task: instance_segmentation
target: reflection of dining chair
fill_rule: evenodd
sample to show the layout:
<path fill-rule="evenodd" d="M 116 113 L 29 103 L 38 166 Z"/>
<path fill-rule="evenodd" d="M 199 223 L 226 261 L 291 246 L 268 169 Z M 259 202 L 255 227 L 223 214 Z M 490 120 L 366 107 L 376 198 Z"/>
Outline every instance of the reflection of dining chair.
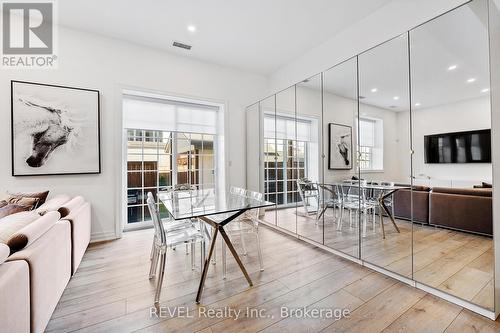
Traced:
<path fill-rule="evenodd" d="M 394 196 L 393 194 L 388 197 L 384 199 L 383 198 L 387 191 L 386 187 L 392 188 L 396 184 L 393 182 L 383 181 L 379 183 L 372 182 L 372 185 L 380 185 L 380 188 L 374 188 L 372 192 L 372 197 L 370 200 L 377 204 L 377 210 L 381 223 L 383 223 L 384 215 L 386 214 L 382 209 L 380 205 L 381 200 L 383 200 L 384 205 L 391 210 L 391 215 L 394 216 Z M 373 212 L 373 228 L 375 228 L 376 222 L 375 213 L 376 215 L 375 209 Z"/>
<path fill-rule="evenodd" d="M 352 213 L 354 210 L 356 221 L 358 216 L 362 217 L 362 236 L 365 237 L 367 229 L 368 216 L 371 212 L 375 222 L 374 210 L 378 207 L 378 202 L 374 200 L 370 197 L 371 193 L 371 189 L 369 188 L 366 180 L 351 180 L 339 186 L 342 188 L 342 206 L 349 210 L 349 224 L 351 228 L 353 224 Z M 336 229 L 340 231 L 342 228 L 342 219 Z M 347 192 L 343 191 L 347 188 Z"/>
<path fill-rule="evenodd" d="M 359 183 L 354 181 L 348 180 L 347 181 L 343 181 L 343 183 L 338 185 L 338 191 L 341 198 L 342 204 L 342 211 L 346 208 L 349 212 L 349 227 L 352 228 L 353 224 L 352 212 L 354 211 L 356 220 L 359 208 Z M 341 231 L 343 225 L 343 221 L 342 217 L 337 226 L 337 230 Z"/>
<path fill-rule="evenodd" d="M 318 212 L 319 208 L 320 199 L 318 187 L 307 178 L 304 178 L 296 180 L 298 189 L 303 205 L 306 216 L 313 214 Z M 315 207 L 310 203 L 312 199 L 316 205 L 314 210 L 310 210 L 310 207 Z"/>
<path fill-rule="evenodd" d="M 155 232 L 149 277 L 151 280 L 156 274 L 158 263 L 160 267 L 157 279 L 157 284 L 154 301 L 155 307 L 159 308 L 159 301 L 164 275 L 166 260 L 166 253 L 168 248 L 181 244 L 191 244 L 191 264 L 193 268 L 194 266 L 195 243 L 199 242 L 201 246 L 201 258 L 202 266 L 205 259 L 205 239 L 202 231 L 186 222 L 184 228 L 168 228 L 168 221 L 165 226 L 161 219 L 160 214 L 153 196 L 151 192 L 147 193 L 147 203 L 152 220 Z"/>
<path fill-rule="evenodd" d="M 342 212 L 343 208 L 342 201 L 342 197 L 338 191 L 338 187 L 335 185 L 332 186 L 318 183 L 318 187 L 321 189 L 320 194 L 320 209 L 318 209 L 317 215 L 316 219 L 319 220 L 325 213 L 328 208 L 333 208 L 333 214 L 335 220 L 336 218 L 336 209 L 339 208 L 341 217 L 342 220 Z"/>

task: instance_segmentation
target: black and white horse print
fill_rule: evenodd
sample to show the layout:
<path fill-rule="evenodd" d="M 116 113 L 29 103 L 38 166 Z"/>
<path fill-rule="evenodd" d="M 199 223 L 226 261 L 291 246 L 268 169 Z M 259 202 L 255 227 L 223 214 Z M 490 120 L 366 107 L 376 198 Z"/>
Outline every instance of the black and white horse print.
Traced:
<path fill-rule="evenodd" d="M 350 156 L 349 147 L 348 143 L 346 142 L 346 138 L 349 138 L 351 136 L 349 134 L 347 135 L 340 136 L 340 139 L 337 145 L 339 152 L 342 157 L 344 161 L 344 164 L 346 167 L 350 165 L 349 156 Z"/>
<path fill-rule="evenodd" d="M 100 173 L 99 114 L 99 91 L 93 90 L 18 81 L 12 80 L 11 84 L 12 116 L 12 175 L 17 176 L 43 175 L 80 174 L 84 173 L 89 174 Z"/>
<path fill-rule="evenodd" d="M 70 149 L 74 148 L 79 133 L 78 129 L 83 120 L 76 120 L 67 109 L 59 108 L 51 106 L 46 103 L 25 97 L 16 99 L 16 121 L 14 124 L 14 132 L 17 138 L 21 136 L 29 137 L 31 142 L 29 156 L 25 159 L 25 163 L 32 168 L 40 168 L 49 160 L 54 152 L 63 148 Z"/>

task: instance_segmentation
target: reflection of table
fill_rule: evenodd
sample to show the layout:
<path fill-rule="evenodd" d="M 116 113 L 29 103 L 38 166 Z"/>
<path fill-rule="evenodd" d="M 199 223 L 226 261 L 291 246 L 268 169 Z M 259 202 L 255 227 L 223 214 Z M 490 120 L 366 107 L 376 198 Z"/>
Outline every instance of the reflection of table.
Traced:
<path fill-rule="evenodd" d="M 386 204 L 386 199 L 393 195 L 397 191 L 403 189 L 410 189 L 410 186 L 383 185 L 357 183 L 341 182 L 336 183 L 330 183 L 320 184 L 320 186 L 331 193 L 335 195 L 336 193 L 329 189 L 328 190 L 328 186 L 333 187 L 350 187 L 357 188 L 364 191 L 369 190 L 376 190 L 380 192 L 377 197 L 377 201 L 381 211 L 379 215 L 380 215 L 380 221 L 384 240 L 385 238 L 385 229 L 383 221 L 383 212 L 385 212 L 390 219 L 396 231 L 400 234 L 400 231 L 395 221 L 394 217 L 392 213 L 388 208 Z M 344 190 L 339 191 L 343 196 Z"/>
<path fill-rule="evenodd" d="M 275 205 L 273 203 L 254 199 L 233 193 L 221 191 L 216 193 L 212 188 L 208 190 L 203 190 L 172 192 L 159 192 L 158 196 L 174 220 L 181 220 L 185 219 L 198 218 L 211 226 L 213 230 L 210 242 L 209 252 L 204 264 L 196 298 L 196 302 L 199 303 L 201 298 L 202 293 L 211 258 L 213 254 L 218 233 L 220 233 L 250 286 L 252 286 L 252 282 L 245 268 L 224 229 L 226 225 L 248 210 Z M 216 220 L 208 216 L 224 214 L 224 218 L 220 220 Z"/>

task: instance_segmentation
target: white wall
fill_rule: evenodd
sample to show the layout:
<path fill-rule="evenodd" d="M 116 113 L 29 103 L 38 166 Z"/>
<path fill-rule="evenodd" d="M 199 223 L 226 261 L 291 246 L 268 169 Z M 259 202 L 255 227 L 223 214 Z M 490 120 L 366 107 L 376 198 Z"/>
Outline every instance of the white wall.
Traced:
<path fill-rule="evenodd" d="M 463 3 L 468 0 L 394 0 L 333 37 L 324 43 L 310 50 L 290 63 L 284 65 L 270 76 L 269 93 L 273 93 L 327 69 L 363 51 L 407 31 L 412 28 Z"/>
<path fill-rule="evenodd" d="M 119 203 L 120 197 L 119 187 L 121 167 L 120 163 L 121 145 L 121 92 L 124 87 L 141 89 L 222 102 L 226 104 L 226 139 L 229 144 L 227 155 L 229 159 L 229 183 L 240 185 L 245 184 L 244 109 L 246 105 L 262 96 L 266 89 L 267 80 L 263 77 L 190 59 L 116 40 L 82 32 L 59 28 L 59 67 L 54 70 L 1 70 L 0 78 L 0 121 L 3 125 L 3 130 L 0 135 L 0 155 L 4 157 L 0 163 L 0 191 L 17 191 L 50 189 L 52 194 L 60 193 L 81 194 L 93 204 L 92 239 L 112 238 L 115 234 L 115 225 L 120 217 Z M 11 177 L 10 124 L 10 80 L 21 80 L 96 89 L 101 91 L 101 139 L 102 173 L 98 175 L 19 177 Z"/>
<path fill-rule="evenodd" d="M 420 183 L 437 186 L 469 187 L 482 181 L 491 182 L 492 176 L 492 163 L 470 164 L 424 164 L 424 135 L 492 128 L 491 127 L 490 99 L 486 96 L 484 97 L 434 107 L 414 110 L 412 114 L 413 128 L 413 145 L 414 149 L 413 166 L 413 173 L 416 178 L 415 183 Z M 405 131 L 405 133 L 399 136 L 399 149 L 401 153 L 408 151 L 409 143 L 409 138 L 405 130 L 408 126 L 408 112 L 399 112 L 397 127 L 399 131 Z M 401 166 L 400 174 L 409 169 L 409 160 L 404 160 Z M 430 180 L 425 179 L 430 176 Z"/>

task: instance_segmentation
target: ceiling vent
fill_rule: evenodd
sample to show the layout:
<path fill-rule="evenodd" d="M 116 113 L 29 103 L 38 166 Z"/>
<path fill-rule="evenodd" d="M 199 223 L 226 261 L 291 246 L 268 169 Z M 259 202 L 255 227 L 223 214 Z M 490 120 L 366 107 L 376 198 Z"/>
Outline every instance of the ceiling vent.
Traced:
<path fill-rule="evenodd" d="M 174 47 L 177 47 L 182 48 L 188 50 L 190 50 L 192 46 L 190 45 L 179 42 L 174 41 L 173 44 Z"/>

